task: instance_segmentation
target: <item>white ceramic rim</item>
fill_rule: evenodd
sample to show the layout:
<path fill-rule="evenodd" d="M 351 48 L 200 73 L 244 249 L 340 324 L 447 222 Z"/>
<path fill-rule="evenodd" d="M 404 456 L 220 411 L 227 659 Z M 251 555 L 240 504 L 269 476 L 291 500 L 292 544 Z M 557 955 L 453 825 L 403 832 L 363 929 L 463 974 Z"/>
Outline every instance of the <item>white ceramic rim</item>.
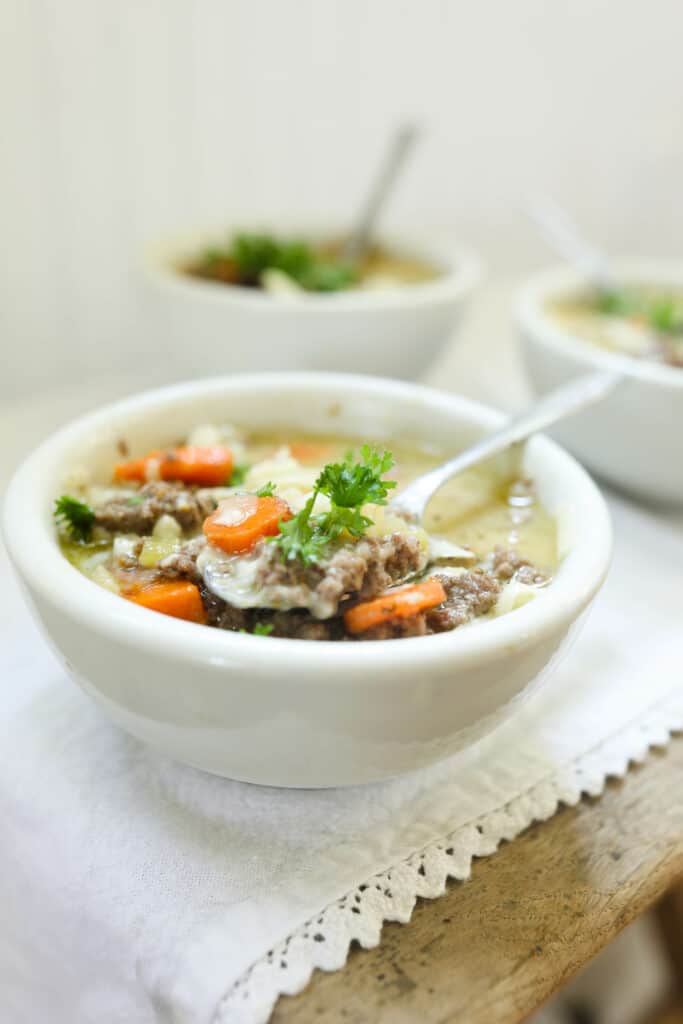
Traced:
<path fill-rule="evenodd" d="M 304 293 L 286 301 L 278 301 L 262 291 L 212 282 L 192 277 L 177 268 L 177 264 L 216 239 L 218 233 L 215 228 L 147 246 L 142 255 L 142 271 L 151 283 L 184 297 L 238 309 L 248 309 L 265 316 L 302 314 L 320 316 L 382 310 L 398 310 L 460 301 L 472 291 L 482 276 L 482 265 L 478 256 L 469 248 L 456 246 L 447 240 L 438 240 L 416 233 L 378 232 L 378 241 L 401 252 L 409 253 L 444 268 L 443 273 L 431 280 L 394 288 L 344 291 L 330 294 Z M 273 222 L 278 232 L 291 232 L 306 237 L 333 237 L 341 232 L 339 226 L 297 222 L 295 227 L 274 218 Z M 227 226 L 220 233 L 220 237 L 229 237 L 231 231 L 244 230 L 238 225 Z"/>
<path fill-rule="evenodd" d="M 246 389 L 281 393 L 289 387 L 331 388 L 376 396 L 379 401 L 420 401 L 433 407 L 454 410 L 485 430 L 501 424 L 502 414 L 469 399 L 416 385 L 373 377 L 318 373 L 270 373 L 198 380 L 136 395 L 75 420 L 46 441 L 24 460 L 9 485 L 4 508 L 4 531 L 8 552 L 21 574 L 41 597 L 99 633 L 110 634 L 117 642 L 190 663 L 199 661 L 219 667 L 256 662 L 260 671 L 278 672 L 285 657 L 290 668 L 294 660 L 303 680 L 325 686 L 332 650 L 339 666 L 348 671 L 349 685 L 363 682 L 374 667 L 415 668 L 417 681 L 428 668 L 448 660 L 454 671 L 510 652 L 574 619 L 597 592 L 607 572 L 611 551 L 611 527 L 604 500 L 590 477 L 569 454 L 547 438 L 539 437 L 530 442 L 551 455 L 558 473 L 565 478 L 577 517 L 578 535 L 551 585 L 534 601 L 501 617 L 433 636 L 357 644 L 254 636 L 229 632 L 153 614 L 109 592 L 86 578 L 64 558 L 57 544 L 51 516 L 38 498 L 46 469 L 60 464 L 60 456 L 80 438 L 105 426 L 111 417 L 148 409 L 162 409 L 167 401 Z"/>
<path fill-rule="evenodd" d="M 683 390 L 683 369 L 611 352 L 574 335 L 555 320 L 545 308 L 548 301 L 586 286 L 586 279 L 575 269 L 563 265 L 541 271 L 531 277 L 519 292 L 516 309 L 518 326 L 549 348 L 563 354 L 573 356 L 594 367 L 618 372 L 626 376 L 676 389 Z M 675 261 L 650 260 L 615 262 L 615 269 L 619 279 L 631 283 L 659 283 L 683 289 L 683 264 Z"/>

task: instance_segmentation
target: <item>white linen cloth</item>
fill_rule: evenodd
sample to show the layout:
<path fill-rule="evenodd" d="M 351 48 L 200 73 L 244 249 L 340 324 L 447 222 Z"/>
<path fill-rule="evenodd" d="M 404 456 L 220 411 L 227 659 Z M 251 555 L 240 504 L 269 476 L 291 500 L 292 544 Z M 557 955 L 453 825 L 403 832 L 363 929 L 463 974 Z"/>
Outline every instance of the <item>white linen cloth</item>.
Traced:
<path fill-rule="evenodd" d="M 466 877 L 472 854 L 492 853 L 501 837 L 512 837 L 532 820 L 552 814 L 559 799 L 575 802 L 582 788 L 599 793 L 607 773 L 624 773 L 630 758 L 641 758 L 650 742 L 665 743 L 668 731 L 683 725 L 683 522 L 613 501 L 618 548 L 611 577 L 572 651 L 548 684 L 515 717 L 477 747 L 437 766 L 387 783 L 345 790 L 297 792 L 254 787 L 214 778 L 164 760 L 115 729 L 67 679 L 35 628 L 5 564 L 0 602 L 2 667 L 0 807 L 0 1019 L 9 1024 L 141 1024 L 155 1020 L 199 1024 L 266 1021 L 278 992 L 300 989 L 314 965 L 342 966 L 350 938 L 376 943 L 383 918 L 408 919 L 416 895 L 437 895 L 447 876 Z"/>

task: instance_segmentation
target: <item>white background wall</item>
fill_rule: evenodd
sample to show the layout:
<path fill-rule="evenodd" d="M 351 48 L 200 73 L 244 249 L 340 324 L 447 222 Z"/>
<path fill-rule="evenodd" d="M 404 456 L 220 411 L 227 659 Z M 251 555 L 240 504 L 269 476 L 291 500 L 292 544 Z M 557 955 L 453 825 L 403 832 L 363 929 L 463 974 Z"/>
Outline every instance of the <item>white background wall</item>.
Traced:
<path fill-rule="evenodd" d="M 406 175 L 388 220 L 448 230 L 480 249 L 492 272 L 516 272 L 543 260 L 546 254 L 519 210 L 525 194 L 538 188 L 550 191 L 574 210 L 591 233 L 617 251 L 678 255 L 683 237 L 683 0 L 196 0 L 2 0 L 0 50 L 3 156 L 0 165 L 0 205 L 3 243 L 0 398 L 50 387 L 65 376 L 117 371 L 154 344 L 141 303 L 134 261 L 143 240 L 232 216 L 278 212 L 344 216 L 354 209 L 392 123 L 405 113 L 423 118 L 429 134 Z"/>

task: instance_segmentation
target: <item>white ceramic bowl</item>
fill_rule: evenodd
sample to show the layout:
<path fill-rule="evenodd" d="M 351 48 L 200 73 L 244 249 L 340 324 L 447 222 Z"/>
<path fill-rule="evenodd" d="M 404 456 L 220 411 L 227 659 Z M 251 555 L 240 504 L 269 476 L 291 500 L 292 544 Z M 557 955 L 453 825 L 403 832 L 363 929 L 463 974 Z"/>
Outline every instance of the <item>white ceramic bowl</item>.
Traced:
<path fill-rule="evenodd" d="M 277 297 L 260 291 L 193 278 L 180 269 L 214 240 L 204 235 L 150 249 L 144 263 L 149 328 L 166 375 L 189 377 L 259 370 L 316 370 L 361 372 L 411 379 L 420 376 L 452 336 L 468 297 L 480 276 L 477 258 L 450 245 L 411 237 L 384 237 L 380 240 L 397 252 L 423 259 L 442 271 L 434 280 L 394 288 L 348 291 L 331 294 L 303 293 L 292 298 Z M 306 237 L 335 237 L 336 231 L 304 230 Z M 223 241 L 231 235 L 228 229 L 222 235 Z"/>
<path fill-rule="evenodd" d="M 554 428 L 551 434 L 607 481 L 636 494 L 663 502 L 683 502 L 683 369 L 612 353 L 574 336 L 545 309 L 549 300 L 577 291 L 586 284 L 574 270 L 564 267 L 535 274 L 520 292 L 517 317 L 527 369 L 537 392 L 545 393 L 569 378 L 595 369 L 609 369 L 623 374 L 624 380 L 608 398 Z M 683 289 L 683 264 L 645 262 L 616 265 L 617 275 L 626 283 L 652 283 L 679 290 Z"/>
<path fill-rule="evenodd" d="M 136 449 L 169 443 L 200 421 L 231 420 L 247 427 L 303 428 L 389 440 L 398 437 L 457 449 L 500 423 L 501 415 L 464 398 L 382 379 L 319 374 L 271 374 L 195 382 L 137 396 L 78 420 L 40 446 L 17 471 L 6 498 L 4 525 L 9 554 L 28 591 L 35 612 L 72 675 L 121 727 L 173 758 L 228 777 L 279 786 L 328 786 L 359 783 L 395 775 L 441 759 L 494 728 L 554 659 L 606 575 L 610 553 L 610 525 L 603 499 L 588 476 L 571 457 L 547 439 L 537 438 L 527 447 L 526 464 L 547 507 L 560 517 L 562 542 L 569 550 L 552 584 L 534 601 L 506 615 L 435 636 L 354 644 L 267 638 L 226 632 L 153 614 L 102 589 L 84 577 L 63 558 L 56 542 L 51 510 L 65 474 L 77 463 L 107 475 L 116 456 L 116 440 L 124 435 Z"/>

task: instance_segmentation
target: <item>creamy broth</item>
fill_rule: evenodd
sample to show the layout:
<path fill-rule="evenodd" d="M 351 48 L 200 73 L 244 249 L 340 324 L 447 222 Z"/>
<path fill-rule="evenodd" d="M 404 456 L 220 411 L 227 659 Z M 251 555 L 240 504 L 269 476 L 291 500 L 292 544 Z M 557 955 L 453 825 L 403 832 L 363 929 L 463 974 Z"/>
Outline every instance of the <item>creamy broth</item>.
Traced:
<path fill-rule="evenodd" d="M 433 280 L 442 274 L 440 268 L 418 257 L 381 245 L 372 245 L 356 265 L 345 262 L 342 241 L 332 241 L 324 243 L 269 238 L 262 240 L 263 248 L 258 248 L 259 236 L 247 236 L 251 249 L 245 254 L 235 247 L 235 241 L 223 247 L 208 249 L 181 268 L 189 275 L 218 283 L 261 290 L 274 294 L 291 294 L 300 291 L 319 294 L 361 289 L 371 290 L 418 284 Z M 268 253 L 268 242 L 272 250 Z"/>
<path fill-rule="evenodd" d="M 604 295 L 583 291 L 552 300 L 547 305 L 547 309 L 559 324 L 572 335 L 606 350 L 635 358 L 645 359 L 683 368 L 683 293 L 646 285 L 640 285 L 620 293 L 608 293 Z"/>
<path fill-rule="evenodd" d="M 376 245 L 371 247 L 359 265 L 359 275 L 358 286 L 364 288 L 374 288 L 384 286 L 417 284 L 433 280 L 439 276 L 440 272 L 438 268 L 425 261 L 380 245 Z M 320 250 L 338 259 L 341 251 L 339 242 L 326 248 Z"/>
<path fill-rule="evenodd" d="M 557 568 L 556 523 L 530 489 L 520 485 L 521 469 L 511 454 L 496 463 L 485 463 L 465 471 L 444 485 L 429 505 L 424 524 L 428 531 L 472 549 L 481 557 L 496 546 L 514 548 L 521 556 L 550 571 Z M 266 458 L 279 448 L 300 445 L 310 450 L 300 461 L 318 471 L 322 462 L 341 459 L 347 451 L 358 449 L 358 439 L 350 437 L 330 437 L 312 434 L 264 434 L 250 436 L 249 457 L 256 463 Z M 418 476 L 443 462 L 455 453 L 424 448 L 393 440 L 389 442 L 370 442 L 376 447 L 390 447 L 396 461 L 390 475 L 397 483 L 396 493 Z"/>
<path fill-rule="evenodd" d="M 553 576 L 558 564 L 556 524 L 535 495 L 532 483 L 523 479 L 513 454 L 465 471 L 443 487 L 431 502 L 423 526 L 406 523 L 388 504 L 362 503 L 356 513 L 365 517 L 359 533 L 333 532 L 312 561 L 299 562 L 283 544 L 280 558 L 277 545 L 288 524 L 286 517 L 257 543 L 244 549 L 218 548 L 208 525 L 215 520 L 220 537 L 250 516 L 258 504 L 279 503 L 294 525 L 303 515 L 323 466 L 350 466 L 349 472 L 362 469 L 357 438 L 281 433 L 239 434 L 238 430 L 208 426 L 186 439 L 192 445 L 229 437 L 232 459 L 229 480 L 198 487 L 158 479 L 160 459 L 171 451 L 149 453 L 156 477 L 119 477 L 112 481 L 86 482 L 70 493 L 92 511 L 95 521 L 87 539 L 75 539 L 62 529 L 59 537 L 63 553 L 75 567 L 99 585 L 134 600 L 170 576 L 196 588 L 199 614 L 194 620 L 237 631 L 275 630 L 275 634 L 317 639 L 368 639 L 410 635 L 408 627 L 431 633 L 456 627 L 474 617 L 489 617 L 525 603 Z M 407 622 L 401 617 L 353 636 L 356 620 L 374 593 L 400 596 L 401 586 L 416 589 L 420 598 L 426 589 L 445 588 L 435 610 Z M 416 477 L 440 463 L 450 454 L 398 441 L 389 443 L 394 461 L 383 478 L 397 485 L 386 492 L 388 500 Z M 342 505 L 319 491 L 314 519 Z M 180 466 L 188 449 L 177 445 L 171 464 Z M 343 623 L 349 621 L 351 635 L 344 633 Z M 145 460 L 132 459 L 124 468 Z M 372 446 L 380 453 L 385 443 Z"/>

